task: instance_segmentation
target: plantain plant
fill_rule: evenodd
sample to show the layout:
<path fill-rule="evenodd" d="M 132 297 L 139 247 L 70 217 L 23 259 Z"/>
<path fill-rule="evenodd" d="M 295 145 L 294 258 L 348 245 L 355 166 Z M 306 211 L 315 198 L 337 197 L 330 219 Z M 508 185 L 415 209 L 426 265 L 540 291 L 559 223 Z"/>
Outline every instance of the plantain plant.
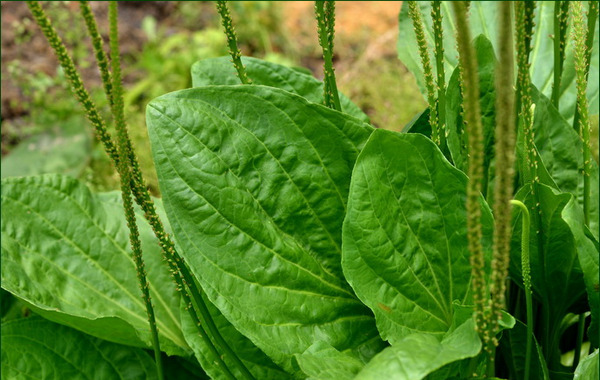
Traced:
<path fill-rule="evenodd" d="M 162 198 L 150 197 L 127 130 L 119 54 L 116 2 L 110 4 L 110 49 L 107 55 L 90 3 L 81 1 L 80 8 L 90 36 L 117 134 L 113 139 L 97 106 L 93 103 L 68 52 L 38 2 L 28 2 L 32 15 L 46 36 L 104 148 L 121 178 L 121 193 L 95 193 L 74 178 L 58 174 L 2 178 L 2 289 L 2 303 L 17 296 L 36 316 L 15 319 L 2 309 L 2 378 L 111 378 L 316 379 L 542 379 L 591 378 L 598 372 L 598 165 L 590 156 L 590 115 L 598 114 L 597 3 L 561 2 L 555 6 L 540 2 L 405 2 L 399 15 L 399 58 L 414 74 L 429 106 L 399 133 L 371 127 L 367 116 L 337 89 L 333 65 L 335 1 L 315 1 L 315 19 L 324 62 L 324 82 L 300 70 L 241 55 L 226 1 L 216 1 L 231 57 L 201 60 L 191 67 L 193 87 L 159 96 L 147 105 L 146 120 Z"/>

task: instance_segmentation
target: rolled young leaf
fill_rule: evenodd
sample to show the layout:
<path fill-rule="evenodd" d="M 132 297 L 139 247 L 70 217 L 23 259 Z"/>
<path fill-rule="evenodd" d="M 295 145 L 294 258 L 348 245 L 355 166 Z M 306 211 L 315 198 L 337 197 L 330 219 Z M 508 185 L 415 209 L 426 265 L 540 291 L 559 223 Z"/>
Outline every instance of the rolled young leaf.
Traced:
<path fill-rule="evenodd" d="M 150 347 L 150 333 L 128 241 L 128 232 L 119 195 L 115 193 L 93 195 L 86 186 L 72 178 L 56 175 L 2 179 L 2 287 L 27 302 L 44 317 L 110 341 L 141 347 Z M 189 349 L 181 332 L 179 316 L 179 298 L 150 227 L 138 210 L 140 233 L 152 297 L 154 301 L 162 349 L 170 354 L 186 354 Z"/>
<path fill-rule="evenodd" d="M 36 316 L 3 323 L 1 343 L 2 352 L 1 375 L 3 379 L 27 378 L 32 379 L 54 379 L 135 380 L 141 379 L 150 380 L 157 379 L 156 367 L 150 356 L 141 349 L 112 343 L 95 338 L 68 327 L 59 325 Z"/>
<path fill-rule="evenodd" d="M 345 212 L 351 169 L 372 128 L 354 118 L 313 103 L 283 90 L 257 85 L 247 86 L 209 86 L 171 93 L 154 100 L 147 107 L 147 121 L 161 190 L 170 222 L 182 253 L 208 297 L 231 323 L 277 363 L 292 374 L 300 371 L 292 365 L 293 355 L 304 352 L 314 341 L 323 340 L 340 350 L 377 346 L 377 333 L 371 313 L 355 296 L 343 277 L 341 267 L 341 225 Z M 360 354 L 367 356 L 375 354 L 365 348 Z"/>
<path fill-rule="evenodd" d="M 469 303 L 471 277 L 466 232 L 466 176 L 448 162 L 430 140 L 418 134 L 398 134 L 383 130 L 375 130 L 359 157 L 353 172 L 347 212 L 343 228 L 343 266 L 345 275 L 361 300 L 374 311 L 381 336 L 393 345 L 398 344 L 407 335 L 418 332 L 430 334 L 441 339 L 451 326 L 453 318 L 453 303 L 456 299 L 461 304 Z M 492 219 L 489 209 L 485 204 L 482 208 L 485 252 L 490 253 Z"/>

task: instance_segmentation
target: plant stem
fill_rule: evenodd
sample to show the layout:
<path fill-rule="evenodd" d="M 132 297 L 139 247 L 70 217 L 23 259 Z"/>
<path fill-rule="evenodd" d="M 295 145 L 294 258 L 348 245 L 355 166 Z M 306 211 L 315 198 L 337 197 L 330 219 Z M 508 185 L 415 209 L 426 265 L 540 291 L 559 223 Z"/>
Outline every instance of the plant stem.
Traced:
<path fill-rule="evenodd" d="M 409 16 L 411 17 L 416 38 L 422 65 L 427 92 L 427 96 L 430 112 L 429 120 L 432 131 L 431 138 L 433 142 L 441 148 L 440 130 L 438 116 L 438 106 L 436 101 L 434 79 L 433 71 L 431 66 L 428 45 L 425 35 L 421 14 L 418 3 L 415 1 L 408 1 L 409 11 Z"/>
<path fill-rule="evenodd" d="M 491 300 L 490 338 L 488 351 L 492 351 L 498 344 L 496 336 L 499 331 L 499 322 L 502 316 L 501 311 L 505 306 L 505 280 L 508 276 L 508 269 L 510 257 L 511 217 L 511 206 L 513 175 L 515 136 L 514 118 L 513 65 L 513 46 L 511 8 L 511 3 L 507 1 L 502 1 L 499 7 L 499 59 L 496 69 L 496 119 L 495 142 L 496 174 L 496 182 L 494 188 L 494 203 L 493 207 L 495 221 L 492 266 L 490 290 Z"/>
<path fill-rule="evenodd" d="M 335 1 L 315 1 L 315 10 L 318 32 L 318 39 L 323 51 L 324 65 L 324 98 L 326 106 L 335 110 L 342 111 L 340 103 L 332 60 L 333 58 L 333 36 L 335 19 L 334 18 L 335 13 L 334 9 Z"/>
<path fill-rule="evenodd" d="M 95 130 L 99 139 L 103 144 L 105 151 L 117 167 L 121 161 L 117 150 L 110 134 L 106 129 L 104 121 L 97 110 L 82 82 L 79 74 L 70 56 L 47 16 L 37 1 L 27 1 L 28 7 L 47 39 L 56 54 L 77 99 L 84 107 L 87 116 Z M 130 141 L 127 139 L 129 159 L 132 171 L 131 188 L 136 201 L 141 207 L 159 242 L 165 258 L 179 290 L 186 305 L 192 304 L 191 299 L 186 291 L 189 287 L 191 293 L 199 295 L 201 291 L 194 281 L 184 283 L 180 268 L 192 278 L 183 260 L 176 250 L 173 242 L 165 231 L 162 222 L 158 216 L 152 199 L 147 189 L 136 157 Z M 235 376 L 231 373 L 201 325 L 195 310 L 188 308 L 190 315 L 197 327 L 200 334 L 206 342 L 210 351 L 215 355 L 215 359 L 222 368 L 228 378 L 235 380 Z M 240 372 L 248 379 L 254 378 L 246 376 L 249 372 L 231 349 L 226 344 L 220 348 L 231 356 L 235 364 L 240 363 Z M 203 323 L 207 325 L 220 336 L 210 314 L 205 314 Z M 194 297 L 198 305 L 205 305 L 202 297 Z M 224 342 L 221 336 L 217 341 Z M 96 51 L 96 56 L 100 55 Z"/>
<path fill-rule="evenodd" d="M 529 57 L 531 49 L 531 43 L 534 24 L 536 1 L 527 1 L 525 2 L 515 2 L 516 29 L 517 61 L 518 70 L 516 88 L 516 94 L 515 107 L 516 113 L 515 118 L 517 127 L 519 116 L 523 109 L 529 110 L 531 104 L 529 70 Z M 523 106 L 524 101 L 526 104 Z"/>
<path fill-rule="evenodd" d="M 581 2 L 577 1 L 573 3 L 573 37 L 575 44 L 575 65 L 577 88 L 577 101 L 578 127 L 575 129 L 579 131 L 582 140 L 583 150 L 583 202 L 584 224 L 589 228 L 590 218 L 590 176 L 593 169 L 591 165 L 590 140 L 590 128 L 587 97 L 587 80 L 589 68 L 589 60 L 590 55 L 587 51 L 587 42 L 589 38 L 586 34 L 583 24 L 583 11 Z M 585 321 L 585 318 L 582 313 L 579 317 L 578 335 L 576 343 L 573 368 L 577 367 L 579 361 Z M 592 8 L 590 5 L 590 13 L 592 13 Z M 596 14 L 597 12 L 597 3 L 596 5 Z"/>
<path fill-rule="evenodd" d="M 577 335 L 573 361 L 572 365 L 572 369 L 574 372 L 579 363 L 581 355 L 581 349 L 583 341 L 585 330 L 585 314 L 580 314 L 578 320 L 578 331 Z"/>
<path fill-rule="evenodd" d="M 452 2 L 455 12 L 458 49 L 461 72 L 463 95 L 463 106 L 468 139 L 468 174 L 466 208 L 467 214 L 467 234 L 472 272 L 472 283 L 475 312 L 476 328 L 483 342 L 489 361 L 493 361 L 493 352 L 489 352 L 491 336 L 489 320 L 489 306 L 487 300 L 486 283 L 484 275 L 484 258 L 482 245 L 481 208 L 479 202 L 483 172 L 483 138 L 479 97 L 479 86 L 476 57 L 471 41 L 471 34 L 467 20 L 466 6 L 463 1 Z"/>
<path fill-rule="evenodd" d="M 527 324 L 526 352 L 525 361 L 525 369 L 524 380 L 529 380 L 530 372 L 531 355 L 533 339 L 533 314 L 532 301 L 531 280 L 529 254 L 530 230 L 530 215 L 526 206 L 521 202 L 517 200 L 511 200 L 510 203 L 522 209 L 522 225 L 521 248 L 521 255 L 522 273 L 526 302 Z"/>
<path fill-rule="evenodd" d="M 117 2 L 111 1 L 109 5 L 110 44 L 111 60 L 113 100 L 111 109 L 115 123 L 117 134 L 117 147 L 120 160 L 117 168 L 120 175 L 123 205 L 128 226 L 130 230 L 130 240 L 139 283 L 142 291 L 151 332 L 152 342 L 157 370 L 159 380 L 163 379 L 163 371 L 160 346 L 154 310 L 152 305 L 148 281 L 146 275 L 137 225 L 133 206 L 131 185 L 131 173 L 128 159 L 130 155 L 128 142 L 129 139 L 124 119 L 123 88 L 122 90 L 118 29 L 118 17 Z"/>
<path fill-rule="evenodd" d="M 583 12 L 581 2 L 574 2 L 573 38 L 575 42 L 575 65 L 577 88 L 577 108 L 579 112 L 579 123 L 580 127 L 576 128 L 580 133 L 583 144 L 583 174 L 584 188 L 583 201 L 584 221 L 585 225 L 589 227 L 590 201 L 590 177 L 592 169 L 591 165 L 590 138 L 590 128 L 587 97 L 586 93 L 587 87 L 587 75 L 586 68 L 588 67 L 587 58 L 586 31 L 583 25 Z"/>
<path fill-rule="evenodd" d="M 233 63 L 239 78 L 243 84 L 252 84 L 251 80 L 248 78 L 245 67 L 241 60 L 241 53 L 238 46 L 235 32 L 229 10 L 227 6 L 227 1 L 220 0 L 216 2 L 217 6 L 217 10 L 221 17 L 221 21 L 226 35 L 229 48 L 229 52 L 232 58 Z"/>
<path fill-rule="evenodd" d="M 565 57 L 565 51 L 566 33 L 568 18 L 569 1 L 555 1 L 554 18 L 554 82 L 551 96 L 552 102 L 557 109 L 559 109 L 560 90 L 564 59 Z"/>
<path fill-rule="evenodd" d="M 441 1 L 432 1 L 432 9 L 431 14 L 433 23 L 434 41 L 434 46 L 437 76 L 437 96 L 438 94 L 437 110 L 440 134 L 441 146 L 445 145 L 446 137 L 446 123 L 445 118 L 446 96 L 445 81 L 444 58 L 443 35 L 442 22 Z"/>

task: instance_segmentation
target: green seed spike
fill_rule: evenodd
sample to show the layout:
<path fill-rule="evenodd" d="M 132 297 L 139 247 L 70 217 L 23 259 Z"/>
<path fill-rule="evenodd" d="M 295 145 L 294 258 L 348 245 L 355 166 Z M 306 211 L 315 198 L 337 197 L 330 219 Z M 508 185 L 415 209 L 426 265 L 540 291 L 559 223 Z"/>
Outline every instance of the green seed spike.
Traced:
<path fill-rule="evenodd" d="M 146 187 L 133 149 L 129 146 L 130 160 L 133 178 L 131 185 L 136 202 L 140 205 L 159 242 L 168 265 L 183 299 L 186 304 L 191 304 L 190 294 L 198 308 L 189 310 L 190 316 L 195 324 L 200 325 L 198 315 L 202 316 L 204 324 L 208 327 L 215 340 L 223 352 L 232 359 L 245 379 L 254 379 L 243 363 L 231 349 L 222 337 L 202 299 L 201 290 L 193 280 L 191 273 L 174 247 L 174 243 L 164 231 L 164 227 L 156 212 L 154 203 Z M 106 152 L 117 167 L 119 163 L 118 152 L 110 135 L 106 130 L 105 123 L 84 87 L 79 74 L 63 43 L 40 5 L 38 1 L 28 1 L 27 4 L 36 22 L 40 27 L 58 58 L 77 100 L 83 105 L 87 116 L 95 130 L 99 139 L 103 144 Z M 198 327 L 199 333 L 228 379 L 235 380 L 235 376 L 230 372 L 223 359 L 202 327 Z"/>
<path fill-rule="evenodd" d="M 80 9 L 82 16 L 85 21 L 88 31 L 92 41 L 93 48 L 95 53 L 98 66 L 100 70 L 102 81 L 106 95 L 111 106 L 113 102 L 112 95 L 112 88 L 111 77 L 108 65 L 108 60 L 103 48 L 103 39 L 98 31 L 98 27 L 90 6 L 89 1 L 80 1 Z"/>
<path fill-rule="evenodd" d="M 133 254 L 133 258 L 136 268 L 138 280 L 141 288 L 150 326 L 157 370 L 159 380 L 163 379 L 163 372 L 160 345 L 158 335 L 158 331 L 147 280 L 139 237 L 139 233 L 133 206 L 131 184 L 131 172 L 128 157 L 131 155 L 128 135 L 124 117 L 123 90 L 122 88 L 118 31 L 118 17 L 117 2 L 109 2 L 110 45 L 112 77 L 112 89 L 114 93 L 112 97 L 112 109 L 117 135 L 117 147 L 120 160 L 117 167 L 120 177 L 123 206 L 128 227 L 130 231 L 130 242 Z"/>
<path fill-rule="evenodd" d="M 435 48 L 435 53 L 437 77 L 438 115 L 441 145 L 445 145 L 446 132 L 447 134 L 445 119 L 446 96 L 445 81 L 444 58 L 443 33 L 442 24 L 441 1 L 432 1 L 432 8 L 431 15 L 433 23 L 433 28 Z"/>
<path fill-rule="evenodd" d="M 501 318 L 501 310 L 505 308 L 505 280 L 508 276 L 508 271 L 510 255 L 511 225 L 511 210 L 510 203 L 513 193 L 513 189 L 515 141 L 513 76 L 513 42 L 512 31 L 511 2 L 504 1 L 499 4 L 499 59 L 496 69 L 496 119 L 495 142 L 496 174 L 496 182 L 494 188 L 494 216 L 495 220 L 494 239 L 494 244 L 490 290 L 491 300 L 491 315 L 490 328 L 493 339 L 489 343 L 497 346 L 496 336 L 499 330 L 499 322 Z M 487 352 L 492 352 L 493 347 L 486 347 Z"/>
<path fill-rule="evenodd" d="M 524 289 L 526 300 L 527 328 L 526 348 L 524 380 L 529 380 L 531 361 L 531 357 L 533 338 L 533 323 L 532 290 L 530 270 L 529 244 L 530 240 L 530 215 L 526 206 L 521 202 L 517 200 L 511 200 L 510 203 L 520 208 L 522 212 L 522 225 L 521 248 L 521 255 L 522 273 Z"/>
<path fill-rule="evenodd" d="M 486 283 L 484 275 L 484 258 L 482 245 L 481 210 L 479 203 L 483 176 L 483 138 L 479 97 L 479 84 L 477 74 L 477 68 L 476 55 L 471 44 L 471 34 L 467 20 L 466 5 L 463 1 L 452 2 L 455 11 L 457 35 L 457 41 L 462 78 L 463 100 L 463 106 L 468 138 L 468 175 L 466 209 L 467 207 L 467 234 L 472 272 L 472 285 L 475 308 L 476 327 L 485 347 L 488 347 L 488 342 L 492 339 L 489 328 L 489 306 L 486 300 Z"/>
<path fill-rule="evenodd" d="M 332 60 L 333 54 L 334 22 L 335 23 L 335 1 L 315 1 L 315 13 L 317 22 L 318 34 L 318 39 L 323 51 L 324 65 L 324 100 L 327 107 L 340 111 L 342 111 L 339 98 L 335 76 Z"/>
<path fill-rule="evenodd" d="M 559 108 L 560 88 L 565 56 L 566 35 L 567 25 L 568 25 L 569 5 L 570 1 L 555 1 L 554 24 L 554 83 L 551 97 L 554 105 L 557 109 Z"/>
<path fill-rule="evenodd" d="M 221 21 L 226 35 L 229 48 L 229 52 L 232 58 L 233 63 L 239 78 L 243 84 L 252 84 L 251 80 L 248 78 L 245 67 L 242 62 L 240 49 L 238 48 L 236 36 L 229 10 L 227 6 L 227 1 L 216 1 L 217 10 L 221 17 Z"/>
<path fill-rule="evenodd" d="M 27 4 L 36 22 L 40 27 L 42 31 L 56 55 L 66 76 L 70 83 L 72 91 L 79 102 L 85 109 L 86 115 L 95 128 L 97 138 L 102 142 L 107 153 L 116 164 L 119 160 L 117 150 L 107 129 L 103 120 L 99 114 L 84 85 L 71 57 L 68 53 L 62 41 L 38 1 L 27 1 Z"/>
<path fill-rule="evenodd" d="M 583 142 L 582 147 L 583 163 L 584 194 L 583 198 L 584 220 L 586 226 L 589 226 L 590 182 L 590 175 L 592 171 L 590 145 L 590 126 L 588 104 L 586 92 L 587 88 L 587 74 L 586 70 L 589 66 L 587 59 L 586 30 L 584 26 L 582 3 L 576 0 L 573 4 L 573 38 L 575 45 L 575 66 L 577 89 L 577 108 L 579 116 L 579 124 L 576 129 L 580 132 L 580 135 Z"/>
<path fill-rule="evenodd" d="M 591 55 L 593 48 L 595 33 L 595 27 L 598 16 L 599 1 L 593 0 L 588 2 L 589 4 L 587 26 L 588 26 L 586 42 L 586 62 L 585 73 L 587 79 L 588 78 L 591 59 Z M 579 117 L 580 117 L 578 108 L 576 108 L 575 113 L 573 126 L 579 133 Z"/>
<path fill-rule="evenodd" d="M 409 15 L 412 20 L 421 59 L 427 92 L 427 96 L 430 110 L 430 123 L 432 130 L 432 140 L 436 145 L 441 146 L 439 123 L 437 113 L 437 103 L 435 97 L 435 90 L 434 77 L 430 61 L 429 51 L 427 41 L 425 37 L 424 29 L 419 6 L 416 1 L 409 1 Z"/>

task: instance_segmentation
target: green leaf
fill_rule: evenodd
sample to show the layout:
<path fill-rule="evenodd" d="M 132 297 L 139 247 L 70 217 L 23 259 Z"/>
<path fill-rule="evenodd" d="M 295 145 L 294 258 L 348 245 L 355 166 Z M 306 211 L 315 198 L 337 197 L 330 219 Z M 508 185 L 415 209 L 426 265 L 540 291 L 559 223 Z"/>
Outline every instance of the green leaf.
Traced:
<path fill-rule="evenodd" d="M 281 379 L 281 380 L 292 379 L 289 375 L 279 367 L 247 338 L 234 328 L 233 326 L 205 296 L 202 296 L 217 327 L 224 339 L 256 379 Z M 200 336 L 197 329 L 188 313 L 184 308 L 188 306 L 182 303 L 181 314 L 182 327 L 185 338 L 202 367 L 211 378 L 215 380 L 227 378 L 216 364 L 216 360 L 210 351 L 206 343 Z M 228 356 L 224 356 L 224 361 L 233 372 L 236 378 L 243 378 L 243 376 L 233 364 Z"/>
<path fill-rule="evenodd" d="M 340 352 L 327 343 L 322 341 L 318 341 L 308 348 L 304 353 L 295 355 L 301 369 L 308 376 L 307 380 L 329 380 L 352 379 L 364 366 L 363 362 L 351 354 Z"/>
<path fill-rule="evenodd" d="M 588 332 L 588 336 L 593 346 L 598 347 L 600 315 L 600 305 L 599 284 L 600 274 L 599 270 L 600 260 L 600 256 L 598 246 L 598 241 L 594 238 L 589 230 L 585 225 L 584 220 L 583 213 L 580 207 L 571 199 L 562 212 L 562 216 L 564 220 L 568 225 L 575 240 L 576 250 L 583 274 L 591 313 L 592 322 Z"/>
<path fill-rule="evenodd" d="M 317 340 L 323 340 L 339 350 L 358 348 L 377 336 L 372 314 L 355 296 L 343 277 L 341 267 L 341 225 L 345 212 L 350 175 L 357 155 L 372 131 L 371 127 L 354 118 L 313 103 L 283 90 L 258 85 L 203 87 L 171 93 L 152 101 L 147 108 L 147 121 L 161 190 L 169 219 L 182 254 L 211 301 L 235 327 L 288 372 L 299 373 L 292 365 L 293 354 L 302 353 Z"/>
<path fill-rule="evenodd" d="M 90 135 L 86 131 L 82 132 L 81 124 L 76 124 L 78 128 L 75 131 L 73 127 L 65 126 L 57 127 L 26 139 L 1 160 L 1 177 L 22 176 L 36 175 L 46 173 L 60 173 L 77 177 L 89 161 L 92 148 Z M 76 122 L 81 119 L 75 118 Z"/>
<path fill-rule="evenodd" d="M 533 32 L 530 72 L 533 84 L 544 94 L 549 98 L 552 92 L 554 57 L 553 59 L 553 28 L 554 6 L 553 2 L 537 2 L 535 25 Z M 421 63 L 412 22 L 408 14 L 408 6 L 404 5 L 401 10 L 399 17 L 398 57 L 415 76 L 422 94 L 426 96 L 424 76 L 421 67 Z M 492 42 L 496 56 L 499 51 L 498 44 L 498 5 L 493 2 L 471 1 L 469 13 L 469 19 L 472 35 L 477 36 L 482 34 Z M 456 33 L 454 11 L 450 2 L 442 2 L 441 8 L 443 20 L 444 40 L 444 67 L 447 83 L 450 79 L 449 74 L 455 69 L 458 63 L 458 55 L 455 37 Z M 568 43 L 561 87 L 560 109 L 563 116 L 570 121 L 574 114 L 576 99 L 576 87 L 574 71 L 572 43 Z M 592 54 L 589 82 L 587 92 L 591 114 L 597 114 L 599 109 L 598 44 L 595 42 Z M 418 2 L 423 18 L 426 38 L 430 47 L 433 47 L 433 37 L 430 2 Z M 595 41 L 598 41 L 599 31 L 597 22 L 595 30 Z M 438 69 L 433 64 L 433 72 L 435 77 Z"/>
<path fill-rule="evenodd" d="M 98 339 L 62 325 L 56 324 L 38 317 L 31 317 L 8 322 L 2 324 L 1 349 L 1 375 L 3 379 L 42 379 L 46 380 L 79 379 L 100 379 L 105 380 L 116 379 L 120 380 L 131 379 L 147 380 L 157 379 L 156 366 L 148 354 L 141 349 L 119 345 Z"/>
<path fill-rule="evenodd" d="M 585 288 L 581 268 L 578 263 L 576 242 L 568 225 L 562 217 L 563 211 L 573 195 L 562 193 L 543 184 L 536 184 L 535 189 L 540 209 L 540 217 L 532 214 L 530 230 L 530 260 L 532 287 L 535 296 L 542 304 L 544 309 L 542 313 L 547 316 L 547 323 L 542 317 L 535 327 L 543 332 L 537 335 L 541 344 L 545 349 L 545 354 L 547 358 L 553 358 L 558 354 L 558 344 L 560 337 L 560 325 L 563 317 L 585 294 Z M 510 269 L 511 277 L 521 284 L 521 244 L 520 240 L 521 232 L 521 214 L 513 217 Z M 515 199 L 521 200 L 530 210 L 534 208 L 536 199 L 529 185 L 521 189 L 515 196 Z M 552 365 L 549 359 L 547 364 Z"/>
<path fill-rule="evenodd" d="M 510 379 L 521 380 L 524 378 L 524 374 L 526 361 L 526 352 L 527 326 L 518 320 L 513 328 L 504 332 L 499 344 L 499 350 L 501 351 L 510 371 Z M 549 380 L 548 368 L 541 350 L 534 335 L 533 339 L 530 366 L 530 379 Z"/>
<path fill-rule="evenodd" d="M 248 75 L 252 80 L 253 84 L 269 86 L 279 88 L 301 96 L 314 103 L 323 104 L 323 83 L 311 75 L 296 69 L 250 57 L 241 57 Z M 240 79 L 236 76 L 230 56 L 206 59 L 196 62 L 191 68 L 193 87 L 197 87 L 213 85 L 233 85 L 240 84 Z M 369 117 L 347 97 L 340 93 L 340 101 L 343 112 L 369 123 Z"/>
<path fill-rule="evenodd" d="M 494 71 L 497 63 L 491 42 L 484 35 L 478 35 L 473 42 L 477 57 L 480 94 L 479 98 L 481 110 L 482 125 L 484 136 L 484 166 L 486 174 L 494 154 L 495 110 L 495 78 Z M 459 70 L 455 69 L 451 77 L 447 89 L 446 119 L 447 123 L 447 143 L 453 161 L 456 167 L 465 172 L 467 164 L 467 138 L 462 115 L 462 94 L 460 89 L 459 80 L 460 75 Z"/>
<path fill-rule="evenodd" d="M 600 371 L 599 368 L 599 361 L 598 348 L 593 353 L 581 360 L 575 371 L 573 380 L 595 380 L 599 378 Z"/>
<path fill-rule="evenodd" d="M 573 194 L 581 205 L 583 204 L 583 178 L 582 174 L 583 168 L 583 145 L 581 139 L 572 127 L 559 113 L 548 98 L 539 92 L 536 88 L 532 87 L 532 99 L 536 106 L 533 127 L 535 143 L 546 169 L 561 191 Z M 590 187 L 591 191 L 590 202 L 590 229 L 598 240 L 600 227 L 599 220 L 599 205 L 600 197 L 598 192 L 599 188 L 598 164 L 592 159 L 592 169 L 590 177 Z"/>
<path fill-rule="evenodd" d="M 397 380 L 419 380 L 445 365 L 463 359 L 473 357 L 480 352 L 482 345 L 475 328 L 474 321 L 471 317 L 444 335 L 441 340 L 431 334 L 417 333 L 409 335 L 399 340 L 395 345 L 387 348 L 373 358 L 355 378 L 355 380 L 378 380 L 382 379 Z"/>
<path fill-rule="evenodd" d="M 87 333 L 113 342 L 151 348 L 150 331 L 129 245 L 127 228 L 119 193 L 96 195 L 91 193 L 86 186 L 71 178 L 58 175 L 45 175 L 37 177 L 9 178 L 2 180 L 2 287 L 30 304 L 32 308 L 46 318 L 75 328 Z M 141 240 L 162 349 L 170 354 L 186 354 L 189 350 L 181 332 L 179 317 L 179 297 L 150 227 L 143 219 L 141 211 L 137 211 Z"/>
<path fill-rule="evenodd" d="M 360 299 L 374 311 L 381 336 L 394 345 L 408 335 L 417 332 L 428 333 L 440 338 L 448 331 L 453 319 L 453 303 L 456 299 L 462 304 L 468 301 L 471 276 L 466 234 L 466 176 L 450 164 L 430 140 L 419 134 L 398 134 L 383 130 L 375 130 L 359 157 L 353 172 L 347 213 L 343 228 L 343 261 L 344 273 Z M 489 251 L 492 221 L 489 208 L 482 207 L 486 251 Z"/>

